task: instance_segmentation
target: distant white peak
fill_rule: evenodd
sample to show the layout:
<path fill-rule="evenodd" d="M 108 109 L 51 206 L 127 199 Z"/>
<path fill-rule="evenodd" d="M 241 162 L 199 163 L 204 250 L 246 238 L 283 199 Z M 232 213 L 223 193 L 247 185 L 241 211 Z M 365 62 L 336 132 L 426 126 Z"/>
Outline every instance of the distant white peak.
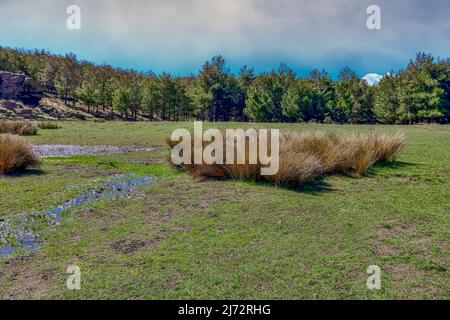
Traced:
<path fill-rule="evenodd" d="M 362 79 L 366 81 L 369 85 L 374 85 L 379 83 L 380 81 L 380 80 L 385 76 L 374 73 L 369 73 L 362 77 Z"/>

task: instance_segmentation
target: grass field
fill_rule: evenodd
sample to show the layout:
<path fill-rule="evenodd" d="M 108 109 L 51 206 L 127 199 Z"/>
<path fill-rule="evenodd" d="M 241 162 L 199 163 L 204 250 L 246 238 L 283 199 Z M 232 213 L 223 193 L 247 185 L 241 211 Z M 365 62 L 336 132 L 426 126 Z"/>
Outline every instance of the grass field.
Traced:
<path fill-rule="evenodd" d="M 100 202 L 77 209 L 66 215 L 61 224 L 44 234 L 41 249 L 30 255 L 0 261 L 0 298 L 129 299 L 421 299 L 449 299 L 450 179 L 450 127 L 437 125 L 409 126 L 366 126 L 258 124 L 260 128 L 279 128 L 286 131 L 319 130 L 338 132 L 405 132 L 407 145 L 397 162 L 374 167 L 365 177 L 331 176 L 298 189 L 289 189 L 242 181 L 194 181 L 186 174 L 174 171 L 167 163 L 168 150 L 164 141 L 176 127 L 192 128 L 192 123 L 64 122 L 59 130 L 41 130 L 38 135 L 25 138 L 35 144 L 132 145 L 157 147 L 153 152 L 95 156 L 78 156 L 67 158 L 45 158 L 41 170 L 13 176 L 0 177 L 0 219 L 7 219 L 25 212 L 44 211 L 71 199 L 99 181 L 118 173 L 159 176 L 159 183 L 148 186 L 135 197 Z M 72 292 L 66 288 L 66 267 L 71 264 L 79 265 L 82 273 L 82 290 Z M 368 265 L 378 265 L 382 272 L 382 290 L 369 290 L 366 285 Z M 204 128 L 247 127 L 256 125 L 231 123 L 205 124 Z"/>

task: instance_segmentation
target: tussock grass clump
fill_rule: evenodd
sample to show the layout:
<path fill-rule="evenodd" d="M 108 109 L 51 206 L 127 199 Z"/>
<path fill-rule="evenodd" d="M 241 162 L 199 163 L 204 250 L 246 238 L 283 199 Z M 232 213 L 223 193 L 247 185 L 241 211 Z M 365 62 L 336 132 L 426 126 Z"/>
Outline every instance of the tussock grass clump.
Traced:
<path fill-rule="evenodd" d="M 48 121 L 44 121 L 46 122 L 39 122 L 38 127 L 41 129 L 45 129 L 47 130 L 58 129 L 62 127 L 56 122 Z"/>
<path fill-rule="evenodd" d="M 289 134 L 283 135 L 281 143 L 283 146 L 296 154 L 304 153 L 313 155 L 318 158 L 321 164 L 323 174 L 347 174 L 355 172 L 359 175 L 364 175 L 368 169 L 378 162 L 391 161 L 396 159 L 405 145 L 405 138 L 403 134 L 388 135 L 371 133 L 369 134 L 352 134 L 340 136 L 321 132 L 314 133 L 294 134 Z"/>
<path fill-rule="evenodd" d="M 36 166 L 40 164 L 40 160 L 38 156 L 36 156 L 29 146 L 26 141 L 19 137 L 9 134 L 0 134 L 0 173 L 4 174 L 9 173 L 14 171 Z"/>
<path fill-rule="evenodd" d="M 279 170 L 275 175 L 264 176 L 260 174 L 261 164 L 248 164 L 248 154 L 246 154 L 246 164 L 235 165 L 221 164 L 182 165 L 177 167 L 200 179 L 208 178 L 221 179 L 240 179 L 271 182 L 282 185 L 296 185 L 310 181 L 321 176 L 335 174 L 353 174 L 364 175 L 370 167 L 379 162 L 395 160 L 405 146 L 405 138 L 403 134 L 388 135 L 384 134 L 352 134 L 342 136 L 320 132 L 312 133 L 289 133 L 280 135 Z M 178 143 L 167 140 L 168 145 L 172 148 Z"/>
<path fill-rule="evenodd" d="M 38 130 L 38 129 L 33 123 L 26 121 L 7 121 L 3 120 L 1 121 L 0 122 L 0 134 L 5 133 L 26 136 L 36 135 Z"/>

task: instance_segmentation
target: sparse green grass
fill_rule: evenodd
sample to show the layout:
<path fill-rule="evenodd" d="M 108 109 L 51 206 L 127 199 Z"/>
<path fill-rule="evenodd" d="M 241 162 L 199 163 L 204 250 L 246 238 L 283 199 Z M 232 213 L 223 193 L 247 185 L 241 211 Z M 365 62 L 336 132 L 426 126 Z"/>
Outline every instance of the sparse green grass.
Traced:
<path fill-rule="evenodd" d="M 104 122 L 100 123 L 91 121 L 59 121 L 61 129 L 54 131 L 40 131 L 37 136 L 29 137 L 30 141 L 39 144 L 64 144 L 87 145 L 111 145 L 124 146 L 132 144 L 143 146 L 166 147 L 166 140 L 175 129 L 182 128 L 193 129 L 193 123 L 155 122 L 125 122 L 121 121 L 113 122 Z M 369 132 L 396 133 L 403 130 L 409 136 L 414 139 L 419 138 L 418 142 L 422 141 L 421 136 L 427 141 L 430 133 L 440 135 L 448 136 L 449 130 L 447 126 L 435 125 L 399 126 L 375 125 L 347 125 L 293 124 L 259 123 L 238 123 L 234 122 L 226 123 L 204 123 L 204 129 L 213 128 L 223 129 L 230 128 L 278 128 L 284 131 L 311 131 L 322 130 L 328 132 L 361 132 L 365 133 Z"/>
<path fill-rule="evenodd" d="M 72 198 L 100 178 L 119 173 L 134 173 L 160 176 L 160 183 L 147 187 L 145 193 L 134 198 L 100 202 L 67 215 L 66 220 L 55 230 L 46 234 L 43 249 L 29 257 L 0 262 L 0 298 L 19 298 L 110 299 L 115 298 L 158 299 L 175 298 L 310 299 L 325 298 L 348 299 L 422 298 L 449 299 L 450 182 L 450 128 L 446 126 L 342 126 L 258 124 L 258 127 L 278 127 L 284 130 L 322 130 L 334 132 L 405 132 L 408 144 L 396 163 L 373 167 L 365 177 L 333 176 L 297 190 L 281 188 L 259 183 L 232 181 L 215 181 L 195 182 L 188 176 L 173 170 L 164 162 L 169 150 L 164 148 L 165 139 L 173 129 L 180 127 L 192 128 L 192 124 L 65 122 L 60 130 L 41 131 L 38 136 L 26 138 L 36 143 L 125 145 L 130 144 L 161 147 L 154 152 L 117 155 L 43 159 L 42 173 L 0 178 L 0 219 L 36 208 L 44 210 Z M 80 265 L 82 273 L 82 290 L 75 292 L 66 290 L 66 269 L 69 264 Z M 367 267 L 373 264 L 380 266 L 382 273 L 382 290 L 372 292 L 366 288 Z"/>

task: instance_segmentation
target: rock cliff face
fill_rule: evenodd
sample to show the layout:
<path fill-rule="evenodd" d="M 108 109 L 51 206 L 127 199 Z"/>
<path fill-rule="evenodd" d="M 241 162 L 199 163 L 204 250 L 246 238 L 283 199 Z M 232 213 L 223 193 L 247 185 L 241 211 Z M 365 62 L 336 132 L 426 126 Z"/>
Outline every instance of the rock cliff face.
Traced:
<path fill-rule="evenodd" d="M 0 71 L 0 98 L 7 99 L 13 99 L 17 98 L 20 92 L 24 88 L 27 78 L 25 75 L 16 74 L 3 71 Z"/>
<path fill-rule="evenodd" d="M 0 99 L 41 99 L 43 92 L 43 88 L 37 83 L 30 78 L 24 75 L 12 73 L 0 70 Z"/>

